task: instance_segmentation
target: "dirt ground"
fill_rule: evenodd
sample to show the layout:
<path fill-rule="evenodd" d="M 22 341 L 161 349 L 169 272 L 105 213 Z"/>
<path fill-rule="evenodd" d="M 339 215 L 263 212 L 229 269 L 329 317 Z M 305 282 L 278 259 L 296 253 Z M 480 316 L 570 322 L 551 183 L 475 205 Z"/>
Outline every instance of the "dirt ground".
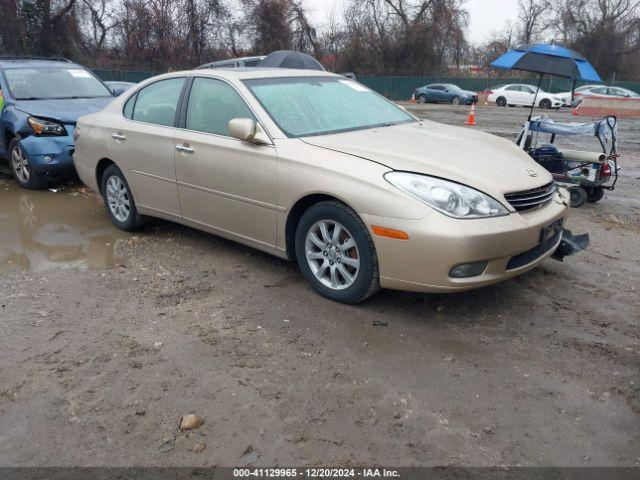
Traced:
<path fill-rule="evenodd" d="M 600 202 L 573 211 L 568 228 L 591 235 L 591 249 L 561 263 L 551 260 L 529 273 L 491 288 L 451 295 L 427 295 L 385 291 L 360 306 L 342 306 L 318 297 L 304 282 L 295 265 L 207 234 L 158 220 L 134 236 L 113 230 L 98 199 L 75 185 L 44 192 L 20 191 L 10 179 L 0 181 L 0 466 L 116 466 L 371 465 L 415 466 L 430 465 L 640 465 L 640 130 L 640 121 L 622 120 L 620 131 L 623 169 L 619 187 Z M 475 128 L 513 137 L 526 115 L 526 110 L 480 107 Z M 469 107 L 429 106 L 412 107 L 422 117 L 462 125 Z M 205 424 L 186 434 L 177 429 L 182 414 L 197 413 Z M 571 119 L 567 111 L 551 114 L 554 118 Z"/>

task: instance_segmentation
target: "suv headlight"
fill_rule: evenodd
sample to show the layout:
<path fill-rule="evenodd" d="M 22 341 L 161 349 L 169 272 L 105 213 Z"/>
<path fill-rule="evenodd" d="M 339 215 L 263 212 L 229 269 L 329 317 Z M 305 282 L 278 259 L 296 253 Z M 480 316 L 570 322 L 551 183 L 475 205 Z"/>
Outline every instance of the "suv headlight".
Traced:
<path fill-rule="evenodd" d="M 37 136 L 62 136 L 66 135 L 66 131 L 64 127 L 60 124 L 52 121 L 35 117 L 29 117 L 27 121 L 29 125 L 34 131 Z"/>
<path fill-rule="evenodd" d="M 482 218 L 500 216 L 509 214 L 508 210 L 499 202 L 493 198 L 479 191 L 461 184 L 429 176 L 405 172 L 389 172 L 383 176 L 391 184 L 420 201 L 432 207 L 445 215 L 455 218 L 461 219 Z"/>

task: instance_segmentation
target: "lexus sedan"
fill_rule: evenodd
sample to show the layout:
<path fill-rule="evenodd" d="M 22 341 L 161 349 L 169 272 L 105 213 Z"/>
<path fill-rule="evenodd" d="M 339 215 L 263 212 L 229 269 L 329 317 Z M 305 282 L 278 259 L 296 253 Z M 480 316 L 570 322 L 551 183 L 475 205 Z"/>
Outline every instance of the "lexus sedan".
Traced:
<path fill-rule="evenodd" d="M 510 141 L 469 129 L 420 120 L 363 85 L 340 76 L 319 71 L 276 69 L 212 69 L 171 73 L 148 80 L 122 95 L 100 112 L 83 117 L 78 122 L 74 160 L 81 180 L 104 197 L 107 213 L 115 225 L 127 231 L 142 227 L 145 215 L 172 220 L 297 262 L 303 275 L 317 292 L 337 302 L 354 303 L 365 299 L 381 288 L 428 292 L 455 292 L 496 283 L 531 269 L 553 253 L 562 239 L 562 222 L 567 214 L 568 194 L 555 188 L 550 174 Z"/>

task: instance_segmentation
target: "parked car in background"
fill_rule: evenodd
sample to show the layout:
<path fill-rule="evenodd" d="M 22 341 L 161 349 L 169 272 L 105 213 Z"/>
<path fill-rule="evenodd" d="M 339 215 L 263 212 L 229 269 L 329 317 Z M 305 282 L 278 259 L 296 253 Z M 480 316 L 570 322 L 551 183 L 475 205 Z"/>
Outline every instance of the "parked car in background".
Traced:
<path fill-rule="evenodd" d="M 624 98 L 640 98 L 639 94 L 630 90 L 620 87 L 595 86 L 583 89 L 579 93 L 577 90 L 574 96 L 574 106 L 579 105 L 585 97 L 592 96 L 601 97 Z"/>
<path fill-rule="evenodd" d="M 78 116 L 99 111 L 113 99 L 113 92 L 90 71 L 81 66 L 65 60 L 40 59 L 20 57 L 0 57 L 0 88 L 4 100 L 0 114 L 0 155 L 8 159 L 12 174 L 21 188 L 36 189 L 45 187 L 50 180 L 56 179 L 73 170 L 74 130 Z"/>
<path fill-rule="evenodd" d="M 420 103 L 451 103 L 456 105 L 461 104 L 469 105 L 478 101 L 478 96 L 476 92 L 466 91 L 453 84 L 432 84 L 417 88 L 414 92 L 415 99 Z"/>
<path fill-rule="evenodd" d="M 569 91 L 558 93 L 556 95 L 567 99 L 565 106 L 569 105 L 575 108 L 577 99 L 581 96 L 583 91 L 593 88 L 601 87 L 603 85 L 597 85 L 587 85 L 581 86 L 576 88 L 573 92 Z M 573 94 L 573 99 L 571 98 Z"/>
<path fill-rule="evenodd" d="M 141 227 L 144 214 L 176 221 L 298 262 L 301 272 L 317 292 L 337 302 L 354 303 L 366 299 L 381 287 L 424 292 L 456 292 L 495 283 L 530 270 L 552 254 L 561 242 L 561 225 L 568 208 L 568 193 L 556 189 L 550 174 L 512 141 L 474 130 L 423 121 L 359 83 L 323 71 L 271 69 L 212 69 L 173 73 L 150 79 L 118 98 L 103 111 L 82 117 L 78 122 L 75 162 L 80 179 L 104 197 L 107 212 L 114 224 L 125 231 Z"/>
<path fill-rule="evenodd" d="M 500 107 L 509 106 L 531 106 L 535 98 L 536 105 L 544 109 L 559 108 L 567 101 L 567 98 L 540 90 L 536 93 L 537 87 L 525 84 L 508 84 L 494 87 L 488 90 L 488 102 L 494 102 Z"/>
<path fill-rule="evenodd" d="M 114 96 L 118 96 L 125 92 L 137 84 L 132 82 L 116 81 L 104 81 L 105 85 L 107 85 L 112 92 Z"/>
<path fill-rule="evenodd" d="M 249 56 L 247 57 L 241 57 L 217 61 L 204 64 L 196 68 L 198 69 L 225 68 L 255 67 L 267 56 Z"/>

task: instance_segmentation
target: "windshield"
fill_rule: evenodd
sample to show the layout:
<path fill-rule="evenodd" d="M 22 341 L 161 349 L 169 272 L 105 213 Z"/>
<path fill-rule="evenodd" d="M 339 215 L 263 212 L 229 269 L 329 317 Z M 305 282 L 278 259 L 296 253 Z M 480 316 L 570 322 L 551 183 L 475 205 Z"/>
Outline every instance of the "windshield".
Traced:
<path fill-rule="evenodd" d="M 274 121 L 287 136 L 294 137 L 321 135 L 399 124 L 416 121 L 414 117 L 383 97 L 358 83 L 344 78 L 322 77 L 298 77 L 296 78 L 277 78 L 245 80 L 244 82 Z"/>
<path fill-rule="evenodd" d="M 16 100 L 40 99 L 89 98 L 112 96 L 111 92 L 87 70 L 80 68 L 72 68 L 48 67 L 46 68 L 13 68 L 4 70 L 4 75 L 10 91 Z"/>

